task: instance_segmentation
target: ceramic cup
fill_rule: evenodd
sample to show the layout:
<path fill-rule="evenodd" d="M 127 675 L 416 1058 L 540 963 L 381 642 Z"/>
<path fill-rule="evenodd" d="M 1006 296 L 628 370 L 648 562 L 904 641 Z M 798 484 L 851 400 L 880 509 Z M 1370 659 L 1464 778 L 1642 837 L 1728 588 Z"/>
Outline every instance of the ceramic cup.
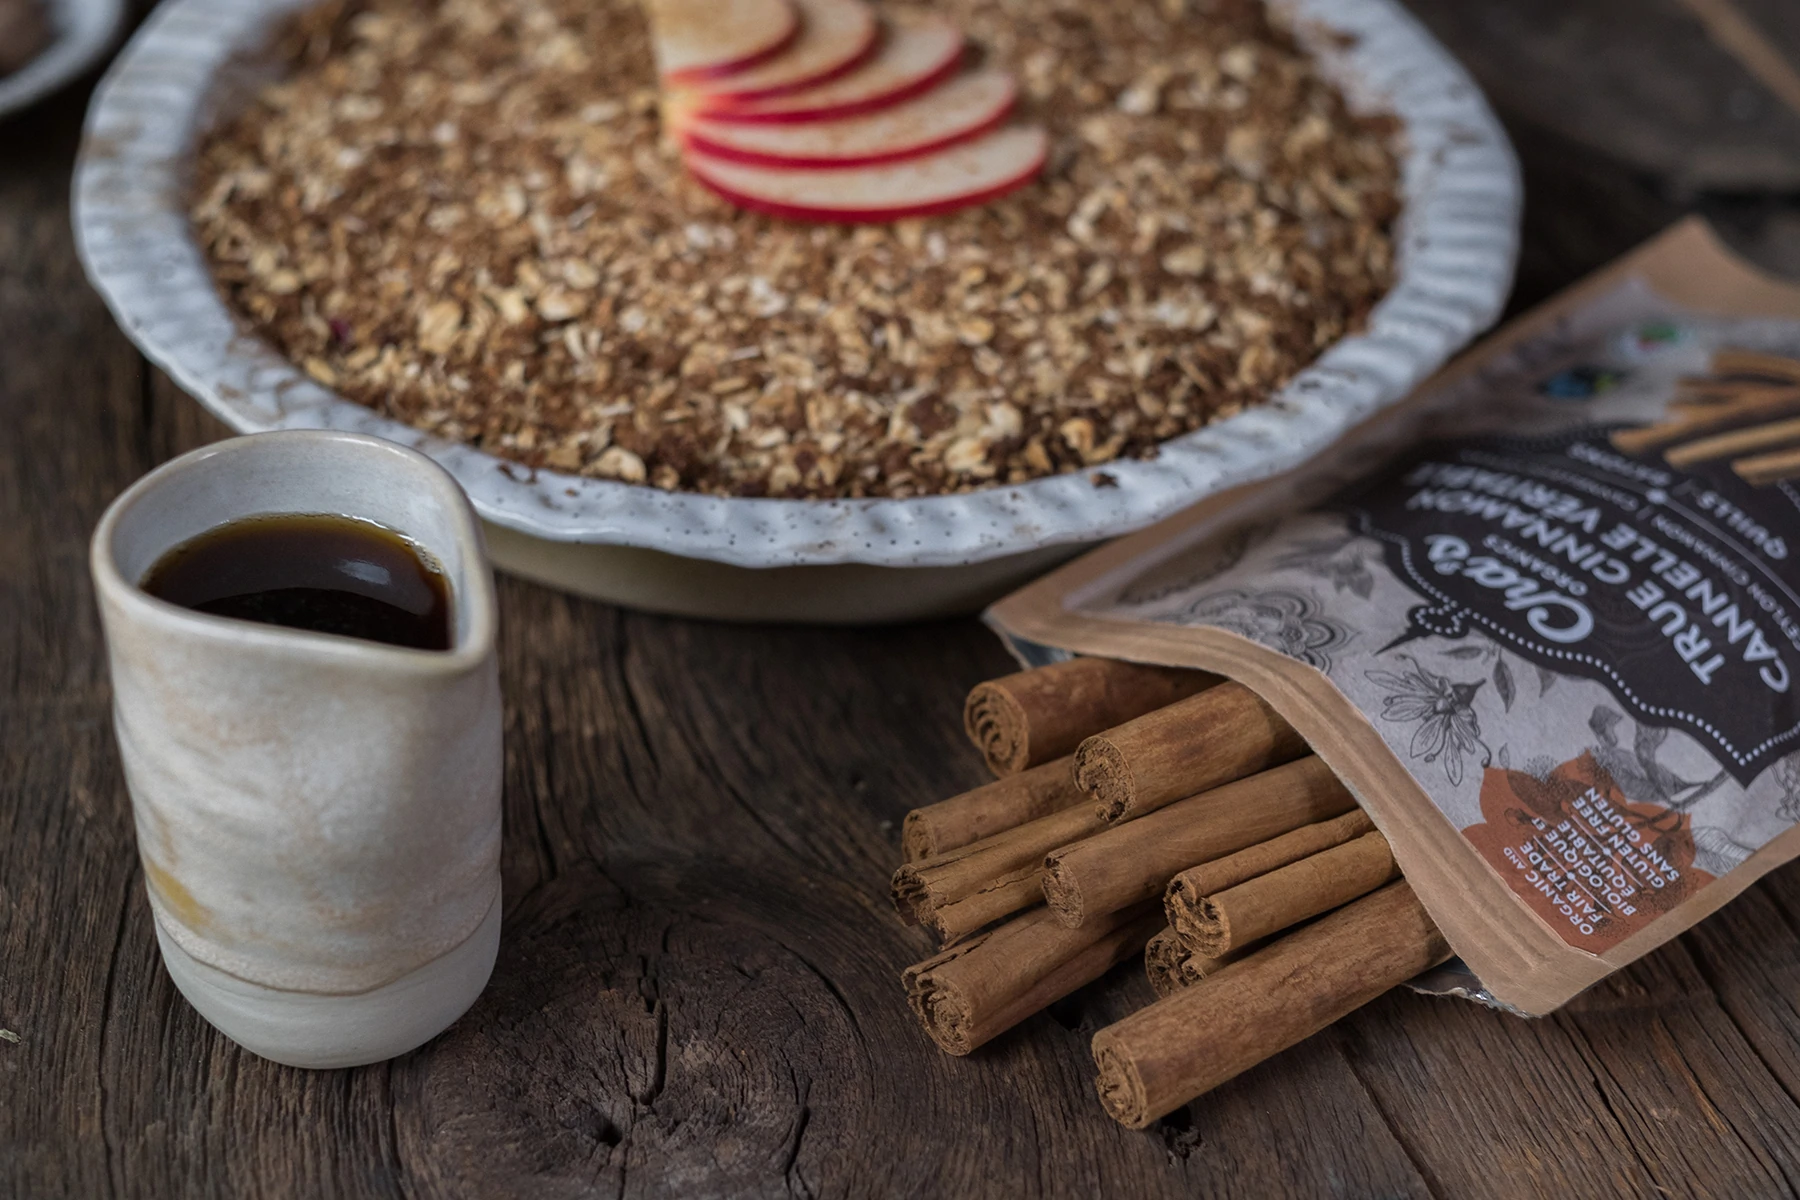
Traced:
<path fill-rule="evenodd" d="M 90 559 L 111 661 L 115 722 L 159 944 L 173 982 L 206 1019 L 245 1048 L 284 1064 L 320 1068 L 376 1062 L 414 1048 L 452 1024 L 484 988 L 496 957 L 500 925 L 501 725 L 493 586 L 477 519 L 456 482 L 425 456 L 381 439 L 330 431 L 289 431 L 237 438 L 179 457 L 137 482 L 108 509 L 94 536 Z M 371 520 L 404 535 L 436 560 L 448 577 L 455 633 L 449 651 L 425 651 L 205 615 L 152 598 L 137 585 L 164 552 L 222 523 L 254 514 L 339 514 Z"/>

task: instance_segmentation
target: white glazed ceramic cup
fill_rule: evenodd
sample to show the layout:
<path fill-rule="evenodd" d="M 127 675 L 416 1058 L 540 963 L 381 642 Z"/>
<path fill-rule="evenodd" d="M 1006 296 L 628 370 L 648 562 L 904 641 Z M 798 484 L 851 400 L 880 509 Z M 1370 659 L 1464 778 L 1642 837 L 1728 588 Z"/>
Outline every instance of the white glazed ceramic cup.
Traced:
<path fill-rule="evenodd" d="M 467 1009 L 485 985 L 496 957 L 500 924 L 501 724 L 493 586 L 477 519 L 456 482 L 428 458 L 388 441 L 339 432 L 290 430 L 234 439 L 179 457 L 139 481 L 109 508 L 93 537 L 91 564 L 110 654 L 115 721 L 159 943 L 175 984 L 204 1017 L 247 1049 L 284 1064 L 321 1068 L 374 1062 L 408 1051 L 442 1031 Z M 242 516 L 325 512 L 371 520 L 402 534 L 435 558 L 447 575 L 453 607 L 453 643 L 448 651 L 425 651 L 205 615 L 152 598 L 137 584 L 166 550 Z"/>

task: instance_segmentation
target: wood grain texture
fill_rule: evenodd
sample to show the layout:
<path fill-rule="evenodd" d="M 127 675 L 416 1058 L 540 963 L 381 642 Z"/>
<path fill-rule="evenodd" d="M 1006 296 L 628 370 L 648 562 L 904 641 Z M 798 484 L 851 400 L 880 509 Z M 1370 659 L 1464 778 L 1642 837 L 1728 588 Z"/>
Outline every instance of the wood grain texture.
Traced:
<path fill-rule="evenodd" d="M 1686 195 L 1700 191 L 1793 190 L 1800 181 L 1800 117 L 1715 41 L 1681 0 L 1415 0 L 1410 5 L 1428 27 L 1468 64 L 1476 78 L 1501 109 L 1664 180 Z M 1778 3 L 1759 14 L 1763 29 L 1790 30 L 1794 22 L 1792 7 Z M 1757 9 L 1743 5 L 1746 18 Z"/>
<path fill-rule="evenodd" d="M 898 926 L 884 897 L 904 811 L 982 783 L 986 772 L 960 733 L 959 704 L 971 684 L 1012 667 L 974 621 L 880 631 L 732 628 L 635 615 L 502 581 L 507 737 L 504 945 L 493 984 L 467 1017 L 430 1045 L 391 1064 L 342 1072 L 304 1073 L 253 1059 L 211 1031 L 176 994 L 158 962 L 112 737 L 101 641 L 85 570 L 85 540 L 106 501 L 149 467 L 224 431 L 135 355 L 80 276 L 67 229 L 67 180 L 84 99 L 79 89 L 0 126 L 0 924 L 0 1025 L 21 1040 L 0 1042 L 0 1197 L 977 1196 L 1760 1196 L 1800 1191 L 1800 867 L 1781 869 L 1697 929 L 1546 1021 L 1524 1022 L 1464 1003 L 1395 993 L 1137 1135 L 1115 1127 L 1092 1096 L 1091 1034 L 1153 999 L 1136 962 L 960 1061 L 933 1049 L 907 1012 L 898 972 L 933 949 L 925 932 Z M 1517 306 L 1533 301 L 1662 226 L 1687 204 L 1692 178 L 1645 167 L 1619 143 L 1596 147 L 1550 117 L 1595 78 L 1572 71 L 1536 76 L 1544 103 L 1500 102 L 1524 163 L 1530 200 Z M 1699 194 L 1695 202 L 1763 263 L 1800 272 L 1800 210 L 1786 193 Z M 1520 53 L 1503 22 L 1451 45 L 1492 80 Z M 1433 0 L 1420 6 L 1440 33 L 1456 31 Z M 1780 14 L 1782 0 L 1743 0 L 1747 11 Z"/>

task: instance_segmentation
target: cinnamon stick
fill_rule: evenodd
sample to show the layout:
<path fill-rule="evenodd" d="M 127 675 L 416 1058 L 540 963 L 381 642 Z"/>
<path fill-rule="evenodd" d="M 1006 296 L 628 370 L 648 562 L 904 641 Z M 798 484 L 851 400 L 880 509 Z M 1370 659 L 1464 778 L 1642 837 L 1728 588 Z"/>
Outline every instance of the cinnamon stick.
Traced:
<path fill-rule="evenodd" d="M 1746 457 L 1734 460 L 1731 465 L 1735 473 L 1753 486 L 1761 486 L 1800 476 L 1800 450 L 1789 450 Z"/>
<path fill-rule="evenodd" d="M 1247 881 L 1370 832 L 1375 827 L 1365 812 L 1358 808 L 1333 819 L 1306 826 L 1216 860 L 1183 871 L 1171 880 L 1165 892 L 1165 911 L 1172 929 L 1190 943 L 1197 938 L 1201 904 L 1208 898 Z"/>
<path fill-rule="evenodd" d="M 1669 449 L 1664 457 L 1670 465 L 1686 469 L 1698 464 L 1723 458 L 1730 458 L 1789 447 L 1800 441 L 1800 418 L 1790 418 L 1684 442 Z"/>
<path fill-rule="evenodd" d="M 1338 907 L 1372 891 L 1398 877 L 1399 873 L 1386 838 L 1378 832 L 1371 832 L 1205 898 L 1187 943 L 1197 953 L 1212 958 Z"/>
<path fill-rule="evenodd" d="M 1065 929 L 1040 908 L 907 969 L 902 976 L 910 1004 L 927 1033 L 946 1053 L 965 1055 L 1007 1029 L 1095 979 L 1117 963 L 1140 951 L 1162 920 L 1154 905 L 1145 905 L 1076 930 Z"/>
<path fill-rule="evenodd" d="M 910 811 L 904 819 L 902 840 L 905 862 L 918 862 L 967 845 L 1083 801 L 1084 794 L 1073 784 L 1072 760 L 1067 756 L 985 785 L 946 800 Z"/>
<path fill-rule="evenodd" d="M 1046 854 L 1043 885 L 1046 901 L 1062 922 L 1073 928 L 1094 915 L 1108 913 L 1163 894 L 1171 878 L 1188 867 L 1224 856 L 1297 828 L 1335 816 L 1355 807 L 1355 800 L 1322 761 L 1312 755 L 1216 788 L 1132 821 L 1116 824 L 1086 839 Z"/>
<path fill-rule="evenodd" d="M 1100 1031 L 1093 1037 L 1097 1090 L 1108 1113 L 1127 1126 L 1139 1128 L 1318 1031 L 1388 990 L 1449 957 L 1449 946 L 1403 879 L 1356 901 Z"/>
<path fill-rule="evenodd" d="M 1145 948 L 1146 975 L 1153 990 L 1160 999 L 1217 971 L 1243 955 L 1240 951 L 1217 959 L 1209 959 L 1191 952 L 1172 928 L 1165 927 L 1149 940 Z"/>
<path fill-rule="evenodd" d="M 1670 407 L 1674 409 L 1702 409 L 1716 404 L 1790 390 L 1798 381 L 1723 379 L 1711 377 L 1687 377 L 1677 381 L 1675 397 Z"/>
<path fill-rule="evenodd" d="M 1075 753 L 1075 784 L 1094 801 L 1099 815 L 1114 821 L 1140 815 L 1189 796 L 1297 758 L 1308 750 L 1304 741 L 1266 702 L 1242 685 L 1228 682 L 1084 740 Z"/>
<path fill-rule="evenodd" d="M 1800 359 L 1749 351 L 1726 349 L 1714 353 L 1710 375 L 1681 377 L 1676 384 L 1676 404 L 1696 403 L 1703 404 L 1748 397 L 1774 390 L 1800 386 Z"/>
<path fill-rule="evenodd" d="M 968 696 L 964 711 L 965 730 L 996 775 L 1004 777 L 1071 753 L 1084 738 L 1191 695 L 1219 682 L 1219 677 L 1204 672 L 1086 657 L 1018 673 L 977 685 Z"/>
<path fill-rule="evenodd" d="M 1800 359 L 1783 355 L 1729 348 L 1714 351 L 1711 363 L 1712 369 L 1716 374 L 1727 376 L 1748 376 L 1758 378 L 1781 380 L 1800 385 Z"/>
<path fill-rule="evenodd" d="M 938 937 L 942 945 L 948 945 L 995 922 L 1042 902 L 1041 868 L 1029 867 L 984 885 L 968 897 L 939 906 L 929 907 L 920 913 L 920 921 Z"/>
<path fill-rule="evenodd" d="M 1682 418 L 1615 432 L 1610 439 L 1613 446 L 1624 453 L 1638 455 L 1651 453 L 1690 439 L 1723 432 L 1739 426 L 1791 415 L 1800 411 L 1800 387 L 1761 392 L 1697 409 L 1685 410 Z"/>
<path fill-rule="evenodd" d="M 970 897 L 986 887 L 1013 879 L 1022 871 L 1037 871 L 1048 852 L 1090 836 L 1106 826 L 1085 804 L 1061 810 L 927 860 L 903 865 L 892 878 L 892 895 L 897 911 L 907 923 L 928 923 L 933 911 Z"/>

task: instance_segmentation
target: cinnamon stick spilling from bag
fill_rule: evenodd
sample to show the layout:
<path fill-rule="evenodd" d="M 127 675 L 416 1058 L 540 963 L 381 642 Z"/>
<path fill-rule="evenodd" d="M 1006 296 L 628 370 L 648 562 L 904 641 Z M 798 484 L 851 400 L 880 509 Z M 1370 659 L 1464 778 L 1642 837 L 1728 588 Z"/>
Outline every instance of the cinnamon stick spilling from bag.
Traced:
<path fill-rule="evenodd" d="M 1320 759 L 1309 756 L 1207 791 L 1134 820 L 1117 823 L 1091 837 L 1048 854 L 1042 884 L 1049 907 L 1065 925 L 1076 927 L 1086 919 L 1163 895 L 1172 876 L 1190 866 L 1216 859 L 1304 826 L 1342 814 L 1355 807 L 1354 799 Z"/>
<path fill-rule="evenodd" d="M 1112 1029 L 1102 1075 L 1122 1061 L 1129 1095 L 1139 1072 L 1146 1080 L 1142 1112 L 1161 1105 L 1205 1079 L 1213 1032 L 1204 1016 L 1183 1008 L 1174 1019 L 1162 1005 L 1248 970 L 1252 980 L 1279 968 L 1295 980 L 1276 1028 L 1232 1049 L 1232 1073 L 1298 1039 L 1311 1013 L 1331 1010 L 1409 960 L 1405 944 L 1360 945 L 1347 966 L 1315 965 L 1316 982 L 1288 961 L 1316 958 L 1314 930 L 1351 912 L 1355 904 L 1285 937 L 1268 938 L 1386 882 L 1395 870 L 1385 842 L 1331 771 L 1244 689 L 1225 683 L 1106 732 L 1107 743 L 1124 746 L 1137 790 L 1112 821 L 1076 794 L 1072 759 L 1059 759 L 909 815 L 908 832 L 929 830 L 935 845 L 985 835 L 901 867 L 893 879 L 896 908 L 953 945 L 903 973 L 909 1003 L 930 1037 L 948 1053 L 965 1054 L 1141 950 L 1152 989 L 1167 999 Z M 1378 908 L 1374 924 L 1355 926 L 1355 937 L 1393 944 L 1393 914 Z M 1048 706 L 1056 692 L 1037 683 L 1047 672 L 1024 672 L 1017 690 Z M 1205 940 L 1164 922 L 1179 915 L 1187 928 L 1209 921 Z M 1170 803 L 1163 795 L 1178 780 L 1199 791 Z"/>
<path fill-rule="evenodd" d="M 1747 377 L 1752 380 L 1760 379 L 1785 382 L 1800 386 L 1800 360 L 1787 355 L 1755 351 L 1741 348 L 1729 347 L 1715 351 L 1711 360 L 1711 368 L 1716 375 L 1727 378 Z"/>
<path fill-rule="evenodd" d="M 1397 878 L 1399 873 L 1386 839 L 1378 831 L 1369 833 L 1212 895 L 1202 902 L 1192 937 L 1185 939 L 1192 952 L 1214 958 L 1345 904 Z"/>
<path fill-rule="evenodd" d="M 1072 760 L 1066 756 L 908 813 L 903 822 L 902 843 L 907 863 L 914 863 L 935 857 L 1083 802 L 1086 796 L 1074 785 Z"/>
<path fill-rule="evenodd" d="M 1041 908 L 905 970 L 903 981 L 910 1005 L 931 1038 L 947 1053 L 962 1055 L 1098 977 L 1119 962 L 1138 952 L 1163 920 L 1155 905 L 1143 905 L 1072 930 L 1063 927 Z"/>
<path fill-rule="evenodd" d="M 1098 1070 L 1096 1086 L 1106 1111 L 1125 1125 L 1138 1129 L 1320 1030 L 1393 987 L 1446 960 L 1451 951 L 1405 881 L 1390 884 L 1096 1033 L 1092 1048 Z"/>
<path fill-rule="evenodd" d="M 1680 419 L 1616 433 L 1610 438 L 1615 447 L 1629 454 L 1644 454 L 1674 446 L 1689 439 L 1719 433 L 1760 420 L 1768 420 L 1800 412 L 1800 387 L 1748 395 L 1742 399 L 1724 401 L 1708 407 L 1687 410 Z"/>
<path fill-rule="evenodd" d="M 1171 929 L 1185 941 L 1195 944 L 1200 936 L 1202 904 L 1211 896 L 1372 831 L 1375 826 L 1360 807 L 1334 819 L 1309 825 L 1219 859 L 1185 870 L 1171 880 L 1165 894 L 1165 910 Z"/>
<path fill-rule="evenodd" d="M 1206 790 L 1295 759 L 1309 750 L 1304 741 L 1265 701 L 1240 684 L 1225 683 L 1086 739 L 1075 751 L 1075 781 L 1105 819 L 1115 821 L 1135 817 Z"/>
<path fill-rule="evenodd" d="M 1035 873 L 1041 868 L 1044 857 L 1051 851 L 1094 834 L 1106 826 L 1085 806 L 1056 812 L 931 859 L 902 866 L 892 878 L 892 896 L 896 909 L 907 923 L 929 923 L 934 911 L 972 897 L 984 889 L 1006 886 L 1018 880 L 1022 873 Z M 1015 899 L 1027 898 L 1016 890 L 1012 894 Z"/>
<path fill-rule="evenodd" d="M 984 884 L 966 897 L 940 905 L 924 905 L 917 910 L 917 921 L 932 931 L 942 945 L 948 945 L 993 923 L 1042 903 L 1042 868 L 1031 866 Z"/>
<path fill-rule="evenodd" d="M 1145 948 L 1146 975 L 1153 990 L 1160 999 L 1215 973 L 1229 963 L 1244 956 L 1242 952 L 1235 952 L 1216 959 L 1210 959 L 1192 952 L 1173 929 L 1165 927 L 1150 939 Z"/>
<path fill-rule="evenodd" d="M 1443 960 L 1451 934 L 1468 966 L 1420 981 L 1540 1016 L 1703 919 L 1797 851 L 1792 748 L 1800 731 L 1800 579 L 1791 488 L 1800 472 L 1800 291 L 1748 271 L 1690 222 L 1508 327 L 1308 468 L 1273 484 L 1226 495 L 1058 570 L 988 610 L 987 621 L 1023 652 L 1049 647 L 1231 672 L 1234 680 L 1093 736 L 1074 752 L 1077 782 L 1107 819 L 1143 824 L 1156 809 L 1302 753 L 1289 730 L 1252 693 L 1271 696 L 1340 770 L 1416 878 L 1386 883 L 1328 913 L 1317 910 L 1393 875 L 1387 852 L 1366 830 L 1330 846 L 1261 846 L 1239 863 L 1190 864 L 1194 893 L 1169 892 L 1171 930 L 1146 949 L 1146 969 L 1170 995 L 1094 1038 L 1101 1098 L 1119 1120 L 1141 1126 Z M 1262 933 L 1241 957 L 1209 973 L 1188 970 L 1199 939 L 1184 936 L 1209 902 L 1230 946 Z M 1340 870 L 1355 855 L 1369 871 Z"/>
<path fill-rule="evenodd" d="M 1101 658 L 1076 658 L 1063 663 L 1022 672 L 977 685 L 968 696 L 964 711 L 965 731 L 997 776 L 1006 776 L 1072 753 L 1082 739 L 1220 683 L 1219 677 L 1204 672 L 1136 664 Z"/>
<path fill-rule="evenodd" d="M 1098 830 L 1100 822 L 1069 812 L 1085 798 L 1073 781 L 1072 759 L 1065 755 L 950 799 L 906 814 L 902 839 L 907 864 L 893 879 L 894 900 L 904 919 L 929 927 L 946 943 L 1030 906 L 1042 896 L 1035 876 L 1047 852 Z M 972 738 L 991 721 L 971 714 L 1003 710 L 996 697 L 1018 702 L 1022 738 L 1040 751 L 1046 744 L 1072 748 L 1081 739 L 1164 699 L 1177 699 L 1218 683 L 1218 677 L 1201 672 L 1142 667 L 1103 659 L 1079 659 L 977 685 L 968 698 L 964 713 Z"/>

